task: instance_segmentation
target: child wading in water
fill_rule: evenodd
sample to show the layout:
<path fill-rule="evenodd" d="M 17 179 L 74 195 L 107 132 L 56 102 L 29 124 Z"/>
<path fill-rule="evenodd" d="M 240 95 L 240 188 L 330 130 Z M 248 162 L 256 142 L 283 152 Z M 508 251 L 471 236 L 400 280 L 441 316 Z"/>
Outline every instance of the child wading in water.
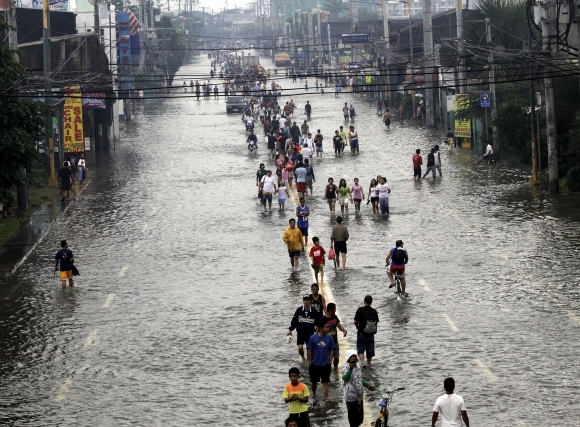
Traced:
<path fill-rule="evenodd" d="M 285 201 L 287 197 L 287 189 L 284 181 L 280 179 L 278 190 L 277 189 L 278 197 L 279 209 L 284 210 L 285 208 Z"/>
<path fill-rule="evenodd" d="M 311 248 L 309 256 L 312 261 L 311 265 L 314 270 L 315 274 L 316 283 L 320 284 L 323 283 L 324 273 L 325 259 L 324 257 L 326 253 L 325 249 L 319 244 L 319 238 L 315 236 L 312 239 L 314 246 Z M 320 272 L 320 280 L 318 278 Z"/>

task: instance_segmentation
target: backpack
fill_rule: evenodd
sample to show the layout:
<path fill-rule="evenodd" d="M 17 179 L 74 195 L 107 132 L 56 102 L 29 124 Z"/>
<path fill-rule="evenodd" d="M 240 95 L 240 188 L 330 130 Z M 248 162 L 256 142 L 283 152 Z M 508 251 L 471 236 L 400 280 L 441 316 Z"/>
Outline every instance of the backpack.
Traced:
<path fill-rule="evenodd" d="M 391 256 L 392 261 L 398 264 L 403 264 L 405 261 L 405 252 L 403 248 L 398 247 L 393 251 L 392 258 Z"/>
<path fill-rule="evenodd" d="M 369 308 L 365 309 L 366 324 L 364 329 L 363 332 L 369 334 L 375 334 L 377 333 L 377 329 L 378 317 L 376 314 L 376 312 L 373 308 L 369 307 Z"/>

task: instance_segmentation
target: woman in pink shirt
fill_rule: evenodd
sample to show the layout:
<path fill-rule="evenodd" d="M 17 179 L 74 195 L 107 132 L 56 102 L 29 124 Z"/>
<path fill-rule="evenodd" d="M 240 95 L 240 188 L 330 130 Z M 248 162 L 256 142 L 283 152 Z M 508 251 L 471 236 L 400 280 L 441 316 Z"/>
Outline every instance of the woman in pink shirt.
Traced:
<path fill-rule="evenodd" d="M 350 191 L 350 195 L 354 202 L 355 208 L 355 212 L 360 212 L 360 207 L 361 201 L 365 198 L 363 189 L 361 185 L 359 185 L 359 181 L 357 177 L 354 180 L 354 185 L 351 186 Z"/>

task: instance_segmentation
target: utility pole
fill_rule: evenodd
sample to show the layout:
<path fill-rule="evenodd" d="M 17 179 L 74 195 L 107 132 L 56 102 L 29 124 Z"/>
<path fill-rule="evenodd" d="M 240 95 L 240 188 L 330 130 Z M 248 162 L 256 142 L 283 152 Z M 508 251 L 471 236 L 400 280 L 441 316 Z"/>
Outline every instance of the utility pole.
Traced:
<path fill-rule="evenodd" d="M 432 22 L 432 9 L 431 0 L 423 0 L 423 26 L 424 48 L 424 57 L 425 93 L 426 121 L 426 127 L 434 128 L 435 126 L 434 93 L 435 89 L 433 84 L 434 80 L 433 76 L 434 70 L 433 45 Z"/>
<path fill-rule="evenodd" d="M 489 78 L 490 82 L 491 102 L 492 124 L 492 139 L 494 147 L 494 153 L 499 160 L 500 157 L 500 146 L 497 126 L 492 122 L 497 112 L 497 108 L 495 84 L 495 70 L 493 54 L 491 27 L 489 18 L 485 18 L 486 31 L 487 47 L 489 51 L 488 56 Z"/>
<path fill-rule="evenodd" d="M 463 0 L 456 0 L 456 9 L 457 31 L 458 48 L 459 64 L 458 63 L 459 68 L 458 72 L 459 76 L 459 94 L 466 94 L 466 75 L 464 63 L 465 63 L 464 52 L 463 27 L 463 18 L 462 14 L 463 6 Z"/>
<path fill-rule="evenodd" d="M 16 10 L 15 0 L 9 0 L 10 9 L 7 13 L 7 23 L 12 26 L 15 30 L 9 30 L 8 34 L 9 38 L 9 47 L 14 51 L 13 56 L 14 61 L 18 63 L 19 61 L 19 56 L 15 52 L 18 48 Z M 26 180 L 26 168 L 20 168 L 20 175 L 23 180 L 21 184 L 17 186 L 17 197 L 18 211 L 19 213 L 28 211 L 28 190 Z"/>
<path fill-rule="evenodd" d="M 52 101 L 51 97 L 52 87 L 50 79 L 51 69 L 51 65 L 50 32 L 49 0 L 43 0 L 43 57 L 44 79 L 44 89 L 45 101 L 48 105 L 52 105 Z M 46 116 L 46 139 L 48 143 L 49 155 L 49 186 L 56 186 L 56 179 L 54 159 L 54 143 L 52 129 L 52 120 L 51 116 Z"/>
<path fill-rule="evenodd" d="M 308 69 L 309 69 L 311 65 L 311 46 L 313 38 L 313 28 L 312 11 L 311 0 L 308 0 L 307 7 L 307 13 L 308 35 L 308 39 L 306 45 L 307 52 L 306 61 L 306 71 L 308 75 Z"/>
<path fill-rule="evenodd" d="M 559 194 L 558 169 L 558 163 L 556 139 L 557 132 L 556 128 L 555 111 L 552 76 L 553 70 L 551 65 L 551 45 L 550 40 L 553 20 L 552 16 L 555 16 L 556 4 L 540 2 L 541 10 L 542 40 L 543 44 L 543 51 L 549 58 L 546 64 L 544 73 L 545 99 L 546 109 L 548 158 L 549 180 L 549 194 Z"/>
<path fill-rule="evenodd" d="M 388 0 L 382 0 L 381 4 L 382 8 L 383 27 L 385 52 L 386 86 L 385 95 L 388 100 L 388 106 L 391 107 L 390 102 L 389 90 L 391 85 L 390 76 L 390 66 L 389 68 L 391 51 L 390 50 L 390 43 L 389 34 L 390 36 L 388 17 Z"/>
<path fill-rule="evenodd" d="M 532 161 L 532 177 L 529 185 L 537 185 L 540 183 L 538 177 L 538 159 L 539 153 L 538 146 L 538 142 L 536 138 L 536 114 L 535 110 L 536 104 L 535 99 L 534 68 L 534 63 L 531 61 L 530 70 L 530 123 L 531 127 Z M 532 41 L 531 32 L 528 28 L 528 49 L 531 54 L 532 48 Z"/>

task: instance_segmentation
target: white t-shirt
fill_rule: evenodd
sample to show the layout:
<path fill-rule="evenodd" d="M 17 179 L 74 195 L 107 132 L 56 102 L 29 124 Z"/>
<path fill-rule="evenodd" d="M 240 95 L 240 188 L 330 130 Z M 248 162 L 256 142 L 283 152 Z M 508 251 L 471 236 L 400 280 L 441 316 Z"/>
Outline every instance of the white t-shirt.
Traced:
<path fill-rule="evenodd" d="M 389 196 L 389 191 L 390 187 L 386 183 L 384 184 L 380 184 L 376 186 L 379 196 L 379 198 L 388 198 Z"/>
<path fill-rule="evenodd" d="M 442 427 L 462 427 L 463 425 L 461 415 L 461 411 L 466 411 L 466 407 L 463 398 L 454 393 L 452 394 L 445 394 L 437 398 L 433 411 L 439 413 L 441 417 Z"/>
<path fill-rule="evenodd" d="M 280 127 L 281 129 L 285 127 L 286 119 L 283 117 L 282 116 L 279 120 Z"/>
<path fill-rule="evenodd" d="M 311 153 L 314 152 L 314 146 L 313 139 L 310 139 L 306 138 L 304 140 L 308 146 L 308 147 L 311 151 Z"/>
<path fill-rule="evenodd" d="M 303 159 L 310 159 L 312 152 L 309 147 L 303 147 L 302 149 L 302 153 Z"/>
<path fill-rule="evenodd" d="M 486 154 L 493 154 L 493 149 L 491 145 L 489 144 L 488 143 L 486 150 Z"/>
<path fill-rule="evenodd" d="M 280 186 L 278 190 L 278 199 L 286 199 L 287 197 L 287 190 L 285 186 Z"/>
<path fill-rule="evenodd" d="M 267 193 L 271 193 L 274 192 L 274 187 L 277 181 L 276 177 L 272 176 L 269 177 L 265 174 L 262 178 L 261 182 L 263 183 L 263 192 Z"/>

